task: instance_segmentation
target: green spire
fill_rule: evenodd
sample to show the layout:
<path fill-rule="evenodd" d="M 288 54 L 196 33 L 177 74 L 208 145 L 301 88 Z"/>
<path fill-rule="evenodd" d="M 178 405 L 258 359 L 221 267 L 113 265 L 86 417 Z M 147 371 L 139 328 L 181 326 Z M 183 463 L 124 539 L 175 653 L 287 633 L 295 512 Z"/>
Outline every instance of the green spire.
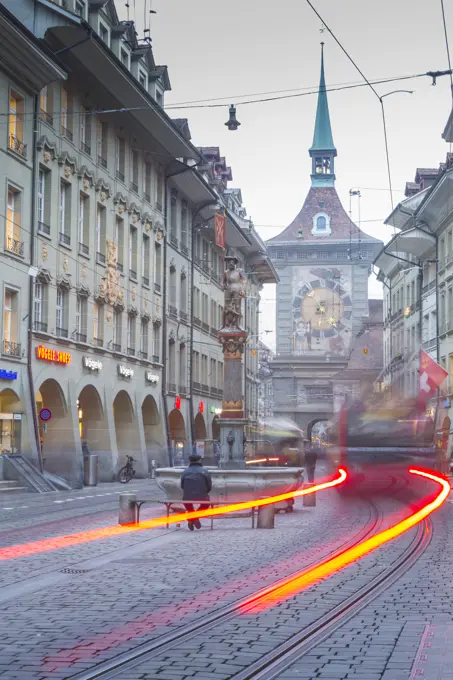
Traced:
<path fill-rule="evenodd" d="M 334 151 L 336 156 L 336 151 L 333 140 L 326 89 L 324 69 L 324 43 L 321 43 L 322 50 L 321 53 L 321 73 L 318 100 L 316 119 L 313 142 L 310 152 L 321 151 Z"/>

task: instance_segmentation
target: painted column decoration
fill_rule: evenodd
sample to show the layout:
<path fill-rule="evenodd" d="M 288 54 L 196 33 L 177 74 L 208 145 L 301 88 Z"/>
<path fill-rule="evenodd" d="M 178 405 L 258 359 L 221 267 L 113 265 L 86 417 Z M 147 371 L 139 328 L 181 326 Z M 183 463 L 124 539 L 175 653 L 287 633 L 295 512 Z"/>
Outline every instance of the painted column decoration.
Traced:
<path fill-rule="evenodd" d="M 244 463 L 244 429 L 246 422 L 244 418 L 242 357 L 245 347 L 248 334 L 240 325 L 242 300 L 245 296 L 245 291 L 247 279 L 244 273 L 237 268 L 238 260 L 235 255 L 228 251 L 225 257 L 226 269 L 223 276 L 224 302 L 223 324 L 218 333 L 218 340 L 222 345 L 224 357 L 224 392 L 221 417 L 219 422 L 221 430 L 221 456 L 220 463 L 221 467 L 242 467 Z"/>

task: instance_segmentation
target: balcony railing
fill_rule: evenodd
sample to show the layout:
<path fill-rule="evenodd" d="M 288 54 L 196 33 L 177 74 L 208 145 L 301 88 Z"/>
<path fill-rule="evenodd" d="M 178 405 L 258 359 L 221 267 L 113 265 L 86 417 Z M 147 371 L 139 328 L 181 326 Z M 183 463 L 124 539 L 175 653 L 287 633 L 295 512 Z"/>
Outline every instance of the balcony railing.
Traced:
<path fill-rule="evenodd" d="M 27 158 L 27 145 L 23 143 L 24 142 L 13 135 L 11 133 L 9 136 L 9 148 L 21 156 L 25 159 Z"/>
<path fill-rule="evenodd" d="M 135 348 L 128 347 L 127 350 L 127 354 L 130 356 L 135 356 L 136 353 Z"/>
<path fill-rule="evenodd" d="M 209 395 L 210 389 L 209 391 L 209 386 L 206 384 L 201 384 L 201 388 L 202 392 L 208 395 Z"/>
<path fill-rule="evenodd" d="M 154 288 L 155 292 L 160 292 L 161 290 L 161 285 L 158 283 L 154 282 Z"/>
<path fill-rule="evenodd" d="M 89 246 L 79 242 L 79 253 L 86 255 L 89 255 Z"/>
<path fill-rule="evenodd" d="M 51 231 L 50 226 L 42 222 L 38 222 L 38 233 L 44 234 L 48 236 L 48 234 L 49 236 Z"/>
<path fill-rule="evenodd" d="M 202 322 L 201 326 L 204 331 L 209 333 L 210 327 L 208 323 Z"/>
<path fill-rule="evenodd" d="M 116 178 L 124 183 L 125 177 L 124 173 L 119 170 L 117 170 L 116 173 Z"/>
<path fill-rule="evenodd" d="M 68 245 L 69 246 L 71 242 L 71 237 L 63 232 L 60 232 L 59 235 L 59 240 L 60 244 Z"/>
<path fill-rule="evenodd" d="M 130 185 L 131 190 L 135 192 L 136 193 L 138 193 L 138 184 L 134 182 L 131 182 Z"/>
<path fill-rule="evenodd" d="M 112 343 L 112 349 L 114 352 L 121 353 L 121 345 L 116 343 Z"/>
<path fill-rule="evenodd" d="M 196 265 L 201 266 L 201 260 L 199 256 L 195 255 L 194 254 L 194 258 L 193 258 Z"/>
<path fill-rule="evenodd" d="M 91 146 L 85 143 L 86 142 L 81 142 L 81 150 L 88 155 L 91 155 Z"/>
<path fill-rule="evenodd" d="M 145 276 L 142 277 L 142 282 L 145 286 L 149 287 L 150 282 L 149 277 Z"/>
<path fill-rule="evenodd" d="M 152 360 L 154 363 L 158 363 L 160 362 L 160 358 L 159 355 L 155 354 L 152 355 Z"/>
<path fill-rule="evenodd" d="M 198 393 L 202 392 L 201 391 L 201 385 L 199 382 L 193 381 L 192 384 L 192 388 L 193 392 Z"/>
<path fill-rule="evenodd" d="M 170 237 L 170 241 L 173 246 L 177 248 L 178 248 L 178 240 L 176 236 L 172 235 Z"/>
<path fill-rule="evenodd" d="M 61 128 L 61 135 L 69 140 L 69 141 L 73 141 L 73 134 L 70 130 L 63 126 Z"/>
<path fill-rule="evenodd" d="M 8 356 L 17 357 L 21 357 L 22 355 L 21 344 L 19 343 L 12 342 L 8 340 L 4 340 L 3 345 L 3 354 Z"/>
<path fill-rule="evenodd" d="M 180 310 L 179 309 L 179 313 L 181 320 L 187 322 L 188 320 L 188 316 L 187 312 Z"/>
<path fill-rule="evenodd" d="M 60 328 L 61 327 L 56 327 L 56 335 L 59 337 L 64 338 L 68 338 L 68 329 Z"/>
<path fill-rule="evenodd" d="M 168 393 L 172 394 L 176 394 L 176 384 L 174 383 L 167 383 L 167 389 Z"/>
<path fill-rule="evenodd" d="M 105 264 L 106 260 L 105 254 L 104 254 L 100 252 L 96 252 L 96 261 L 100 264 Z"/>
<path fill-rule="evenodd" d="M 87 335 L 86 333 L 82 333 L 76 332 L 75 337 L 76 342 L 86 343 L 87 341 Z"/>
<path fill-rule="evenodd" d="M 162 207 L 163 209 L 162 203 L 160 201 L 156 201 L 156 204 L 155 205 L 157 210 L 161 212 L 162 212 Z"/>
<path fill-rule="evenodd" d="M 183 244 L 181 246 L 181 250 L 184 255 L 188 255 L 188 246 Z"/>
<path fill-rule="evenodd" d="M 15 239 L 11 237 L 7 236 L 6 241 L 6 249 L 10 252 L 18 256 L 23 257 L 24 255 L 24 243 Z"/>
<path fill-rule="evenodd" d="M 193 319 L 193 325 L 200 327 L 201 327 L 201 320 L 197 317 L 194 316 Z"/>
<path fill-rule="evenodd" d="M 178 316 L 178 311 L 176 307 L 172 305 L 169 305 L 169 315 L 173 318 L 177 318 Z"/>
<path fill-rule="evenodd" d="M 43 332 L 47 333 L 48 328 L 48 324 L 43 322 L 35 321 L 33 327 L 36 332 Z"/>
<path fill-rule="evenodd" d="M 137 280 L 137 272 L 135 270 L 131 269 L 129 269 L 129 278 L 135 281 Z"/>
<path fill-rule="evenodd" d="M 187 386 L 185 385 L 181 385 L 180 383 L 179 388 L 179 394 L 182 396 L 186 396 L 188 393 Z"/>
<path fill-rule="evenodd" d="M 99 154 L 98 157 L 98 164 L 105 169 L 107 169 L 107 160 L 101 156 Z"/>
<path fill-rule="evenodd" d="M 144 193 L 144 199 L 149 203 L 151 202 L 151 198 L 149 193 L 145 192 Z"/>
<path fill-rule="evenodd" d="M 220 284 L 220 277 L 216 272 L 212 271 L 211 272 L 211 276 L 213 279 L 215 281 Z"/>
<path fill-rule="evenodd" d="M 219 390 L 215 387 L 211 387 L 210 392 L 212 396 L 218 396 L 218 394 Z"/>
<path fill-rule="evenodd" d="M 49 113 L 42 109 L 40 111 L 40 116 L 41 120 L 42 120 L 52 126 L 53 126 L 53 116 Z"/>
<path fill-rule="evenodd" d="M 121 272 L 122 273 L 124 271 L 123 264 L 118 262 L 117 263 L 117 270 Z"/>
<path fill-rule="evenodd" d="M 435 337 L 432 338 L 424 342 L 423 343 L 422 345 L 423 349 L 427 349 L 436 345 L 437 341 L 437 338 Z"/>
<path fill-rule="evenodd" d="M 93 338 L 93 344 L 98 347 L 103 347 L 104 342 L 103 338 Z"/>
<path fill-rule="evenodd" d="M 143 350 L 142 349 L 139 353 L 139 358 L 147 360 L 148 358 L 148 352 Z"/>
<path fill-rule="evenodd" d="M 218 330 L 214 327 L 211 326 L 210 329 L 210 333 L 213 337 L 217 337 Z"/>

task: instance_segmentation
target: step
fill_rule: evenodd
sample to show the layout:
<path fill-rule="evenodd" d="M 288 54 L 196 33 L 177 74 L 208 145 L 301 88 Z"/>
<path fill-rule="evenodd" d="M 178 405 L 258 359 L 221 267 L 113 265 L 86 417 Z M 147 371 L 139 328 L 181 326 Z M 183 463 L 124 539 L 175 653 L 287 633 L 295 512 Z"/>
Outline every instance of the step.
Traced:
<path fill-rule="evenodd" d="M 29 492 L 29 490 L 27 487 L 19 486 L 14 486 L 6 487 L 0 486 L 0 499 L 3 494 L 8 494 L 8 495 L 15 492 Z"/>

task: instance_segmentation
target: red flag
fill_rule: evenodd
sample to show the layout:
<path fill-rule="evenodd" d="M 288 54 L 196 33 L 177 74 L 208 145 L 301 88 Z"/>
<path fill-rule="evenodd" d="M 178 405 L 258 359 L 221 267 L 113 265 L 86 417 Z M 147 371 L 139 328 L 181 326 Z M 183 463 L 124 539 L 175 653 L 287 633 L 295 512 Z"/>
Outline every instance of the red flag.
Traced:
<path fill-rule="evenodd" d="M 429 400 L 433 397 L 437 390 L 448 375 L 448 372 L 432 359 L 429 356 L 425 351 L 421 350 L 420 353 L 419 401 L 419 406 L 420 410 L 424 409 Z"/>
<path fill-rule="evenodd" d="M 217 246 L 223 249 L 225 248 L 225 226 L 226 222 L 225 215 L 216 213 L 215 218 L 215 241 Z"/>

